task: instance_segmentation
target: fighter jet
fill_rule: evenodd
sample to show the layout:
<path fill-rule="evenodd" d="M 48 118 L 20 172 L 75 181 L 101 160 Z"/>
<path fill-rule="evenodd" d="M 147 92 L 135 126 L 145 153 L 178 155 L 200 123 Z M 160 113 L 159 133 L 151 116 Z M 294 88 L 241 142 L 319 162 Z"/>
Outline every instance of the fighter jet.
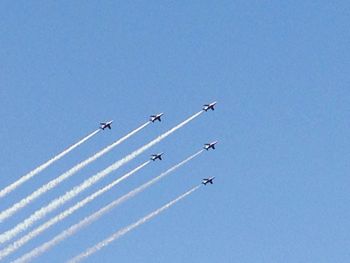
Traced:
<path fill-rule="evenodd" d="M 213 184 L 213 181 L 215 177 L 211 177 L 209 178 L 205 178 L 202 180 L 202 184 L 207 185 L 205 184 L 211 183 L 209 184 Z"/>
<path fill-rule="evenodd" d="M 165 153 L 161 152 L 163 153 L 156 154 L 152 154 L 150 159 L 153 161 L 158 160 L 156 159 L 162 160 L 162 157 L 161 156 Z"/>
<path fill-rule="evenodd" d="M 214 110 L 214 106 L 217 104 L 216 100 L 215 102 L 211 102 L 213 103 L 202 105 L 204 106 L 203 109 L 204 111 L 208 111 L 209 109 Z"/>
<path fill-rule="evenodd" d="M 150 117 L 150 121 L 153 122 L 157 121 L 155 120 L 161 121 L 161 115 L 162 117 L 164 113 L 160 113 L 156 115 L 151 115 Z"/>
<path fill-rule="evenodd" d="M 215 145 L 219 142 L 218 141 L 214 141 L 214 142 L 204 144 L 204 147 L 202 147 L 206 150 L 209 150 L 210 148 L 215 149 Z"/>
<path fill-rule="evenodd" d="M 105 122 L 101 122 L 100 125 L 100 129 L 104 130 L 106 128 L 111 129 L 111 125 L 113 121 L 112 119 L 111 121 Z"/>

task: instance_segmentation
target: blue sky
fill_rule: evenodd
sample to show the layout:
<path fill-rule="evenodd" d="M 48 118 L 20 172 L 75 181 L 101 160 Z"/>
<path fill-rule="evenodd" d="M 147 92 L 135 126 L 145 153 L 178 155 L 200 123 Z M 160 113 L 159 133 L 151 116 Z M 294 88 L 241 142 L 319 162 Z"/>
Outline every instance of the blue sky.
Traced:
<path fill-rule="evenodd" d="M 195 1 L 188 2 L 136 1 L 131 3 L 111 1 L 40 1 L 3 1 L 0 5 L 0 104 L 1 178 L 0 187 L 5 187 L 95 129 L 100 121 L 114 119 L 113 130 L 102 132 L 2 200 L 0 209 L 4 209 L 50 180 L 145 122 L 150 114 L 165 112 L 164 121 L 151 125 L 32 204 L 1 225 L 0 231 L 7 230 L 52 199 L 124 156 L 198 111 L 204 103 L 218 100 L 217 110 L 203 114 L 191 123 L 111 175 L 51 215 L 56 214 L 144 161 L 154 152 L 165 151 L 164 161 L 152 164 L 114 189 L 32 241 L 7 259 L 15 259 L 101 207 L 148 180 L 200 149 L 205 142 L 219 140 L 217 150 L 205 153 L 156 185 L 117 208 L 97 222 L 62 243 L 39 258 L 38 262 L 63 262 L 181 194 L 207 176 L 217 176 L 215 184 L 201 189 L 151 221 L 126 235 L 86 261 L 95 262 L 349 262 L 350 231 L 349 188 L 350 104 L 349 73 L 349 3 L 345 1 Z"/>

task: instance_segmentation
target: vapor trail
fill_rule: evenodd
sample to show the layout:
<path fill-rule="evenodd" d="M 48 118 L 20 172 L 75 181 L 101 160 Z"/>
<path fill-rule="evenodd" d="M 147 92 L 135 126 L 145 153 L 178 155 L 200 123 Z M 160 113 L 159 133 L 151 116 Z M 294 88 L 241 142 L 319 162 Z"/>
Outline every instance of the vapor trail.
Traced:
<path fill-rule="evenodd" d="M 85 137 L 78 142 L 72 145 L 68 148 L 62 152 L 36 168 L 25 175 L 13 183 L 9 185 L 0 191 L 0 198 L 4 197 L 5 196 L 14 190 L 22 184 L 36 175 L 45 169 L 56 161 L 60 159 L 64 156 L 83 143 L 95 135 L 101 130 L 99 129 L 98 129 Z"/>
<path fill-rule="evenodd" d="M 53 247 L 63 240 L 79 231 L 81 229 L 89 225 L 114 208 L 130 198 L 133 197 L 169 174 L 182 166 L 203 152 L 203 150 L 201 150 L 196 153 L 170 168 L 166 171 L 162 173 L 158 176 L 138 187 L 114 201 L 89 216 L 85 217 L 84 219 L 77 223 L 73 225 L 59 234 L 49 241 L 43 244 L 39 247 L 37 247 L 26 254 L 19 258 L 15 261 L 16 263 L 23 262 L 27 262 L 32 260 L 36 257 L 40 255 Z"/>
<path fill-rule="evenodd" d="M 117 146 L 147 126 L 150 122 L 149 121 L 144 124 L 129 133 L 123 137 L 119 139 L 110 145 L 106 147 L 87 159 L 81 162 L 62 174 L 58 177 L 54 179 L 42 186 L 20 201 L 16 203 L 9 208 L 5 210 L 0 213 L 0 222 L 1 222 L 8 218 L 42 195 L 51 189 L 57 186 L 62 182 L 70 177 L 89 164 L 110 151 Z"/>
<path fill-rule="evenodd" d="M 96 246 L 91 247 L 84 252 L 75 257 L 68 261 L 70 263 L 75 263 L 79 262 L 84 259 L 97 252 L 104 247 L 108 245 L 112 242 L 116 240 L 137 227 L 147 222 L 151 219 L 172 206 L 173 205 L 179 201 L 192 193 L 197 190 L 200 186 L 201 185 L 198 185 L 165 205 L 154 211 L 142 218 L 137 221 L 136 222 L 125 227 L 116 232 L 109 237 L 95 245 Z"/>
<path fill-rule="evenodd" d="M 41 233 L 53 225 L 59 222 L 87 204 L 113 187 L 122 181 L 134 174 L 141 169 L 150 163 L 150 161 L 146 161 L 131 171 L 119 178 L 114 181 L 108 185 L 92 194 L 69 208 L 38 227 L 2 250 L 0 252 L 0 261 L 5 257 L 14 252 L 21 247 Z"/>
<path fill-rule="evenodd" d="M 93 185 L 113 171 L 119 168 L 133 159 L 154 145 L 158 143 L 168 136 L 188 123 L 192 120 L 199 116 L 203 111 L 200 111 L 179 124 L 142 147 L 135 151 L 101 171 L 95 175 L 89 178 L 82 183 L 66 193 L 50 202 L 49 204 L 41 208 L 35 212 L 28 218 L 11 229 L 7 231 L 0 235 L 0 244 L 10 240 L 20 233 L 28 228 L 37 221 L 44 217 L 50 212 L 54 210 L 76 196 L 87 188 Z"/>

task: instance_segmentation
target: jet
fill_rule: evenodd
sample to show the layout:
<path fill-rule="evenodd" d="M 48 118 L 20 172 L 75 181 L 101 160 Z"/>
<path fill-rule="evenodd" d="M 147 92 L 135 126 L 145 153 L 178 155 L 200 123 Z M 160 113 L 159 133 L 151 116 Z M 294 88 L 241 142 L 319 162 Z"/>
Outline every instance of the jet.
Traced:
<path fill-rule="evenodd" d="M 151 156 L 151 160 L 153 161 L 158 160 L 156 159 L 162 160 L 162 157 L 161 156 L 165 153 L 161 152 L 163 153 L 156 154 L 152 154 Z"/>
<path fill-rule="evenodd" d="M 206 150 L 209 150 L 210 148 L 215 149 L 215 145 L 219 142 L 217 141 L 213 141 L 215 142 L 207 143 L 205 144 L 203 148 Z"/>
<path fill-rule="evenodd" d="M 111 125 L 113 121 L 112 119 L 111 121 L 105 122 L 101 122 L 100 125 L 100 129 L 104 130 L 106 128 L 111 129 Z"/>
<path fill-rule="evenodd" d="M 161 121 L 161 116 L 165 115 L 163 114 L 165 113 L 160 113 L 156 115 L 151 115 L 150 117 L 150 121 L 153 122 L 157 121 L 155 120 Z"/>
<path fill-rule="evenodd" d="M 211 177 L 209 178 L 205 178 L 202 180 L 202 184 L 207 185 L 205 184 L 211 183 L 209 184 L 213 184 L 213 181 L 215 177 Z"/>
<path fill-rule="evenodd" d="M 217 104 L 216 100 L 215 102 L 211 102 L 213 103 L 202 105 L 204 106 L 203 109 L 204 111 L 208 111 L 209 109 L 214 110 L 214 106 Z"/>

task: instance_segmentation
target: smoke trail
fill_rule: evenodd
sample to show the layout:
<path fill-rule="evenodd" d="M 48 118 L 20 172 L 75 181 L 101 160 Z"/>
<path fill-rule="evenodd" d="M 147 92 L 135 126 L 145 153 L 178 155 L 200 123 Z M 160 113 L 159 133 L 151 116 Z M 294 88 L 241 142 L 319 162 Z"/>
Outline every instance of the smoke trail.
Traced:
<path fill-rule="evenodd" d="M 169 169 L 153 179 L 136 188 L 128 193 L 107 205 L 91 215 L 85 218 L 79 222 L 73 225 L 59 234 L 49 241 L 34 249 L 29 252 L 16 260 L 15 263 L 23 262 L 27 262 L 44 253 L 63 240 L 79 231 L 81 229 L 87 226 L 97 220 L 102 216 L 114 208 L 130 198 L 141 192 L 158 181 L 188 162 L 203 152 L 205 150 L 201 150 L 196 153 L 170 168 Z"/>
<path fill-rule="evenodd" d="M 134 223 L 127 226 L 123 228 L 111 235 L 111 236 L 92 247 L 88 249 L 84 252 L 73 258 L 69 261 L 67 262 L 71 263 L 75 263 L 79 262 L 84 259 L 97 252 L 104 247 L 108 245 L 112 242 L 116 240 L 135 228 L 145 223 L 162 212 L 169 208 L 173 205 L 179 201 L 192 193 L 197 190 L 200 186 L 200 184 L 170 202 L 140 219 Z"/>
<path fill-rule="evenodd" d="M 66 193 L 50 202 L 47 206 L 43 207 L 35 212 L 28 218 L 22 222 L 18 224 L 13 228 L 7 231 L 0 235 L 0 244 L 10 240 L 18 234 L 28 228 L 37 221 L 44 217 L 48 213 L 54 210 L 80 193 L 106 176 L 111 172 L 119 168 L 123 165 L 127 163 L 145 151 L 149 148 L 158 143 L 171 134 L 182 127 L 186 124 L 200 115 L 204 111 L 200 111 L 179 124 L 142 147 L 123 158 L 95 175 L 89 178 L 82 183 Z"/>
<path fill-rule="evenodd" d="M 150 163 L 150 161 L 147 161 L 137 167 L 123 176 L 117 179 L 108 185 L 92 194 L 84 199 L 78 202 L 73 206 L 72 206 L 66 210 L 35 229 L 29 233 L 13 243 L 0 251 L 0 260 L 12 253 L 21 247 L 41 233 L 53 225 L 57 223 L 73 213 L 107 191 L 122 181 L 134 174 L 141 169 Z"/>
<path fill-rule="evenodd" d="M 9 185 L 0 191 L 0 198 L 2 198 L 14 190 L 22 184 L 36 175 L 45 169 L 53 163 L 58 160 L 80 145 L 95 135 L 101 130 L 99 129 L 98 129 L 85 137 L 62 152 L 38 167 L 23 176 L 15 182 Z"/>
<path fill-rule="evenodd" d="M 51 189 L 57 186 L 62 182 L 70 177 L 76 173 L 87 165 L 96 160 L 100 157 L 107 153 L 133 135 L 141 130 L 151 123 L 149 121 L 134 130 L 123 137 L 119 139 L 112 144 L 106 147 L 92 156 L 78 164 L 61 175 L 42 186 L 20 201 L 16 203 L 11 207 L 5 210 L 0 213 L 0 222 L 1 222 L 8 218 L 42 195 Z"/>

